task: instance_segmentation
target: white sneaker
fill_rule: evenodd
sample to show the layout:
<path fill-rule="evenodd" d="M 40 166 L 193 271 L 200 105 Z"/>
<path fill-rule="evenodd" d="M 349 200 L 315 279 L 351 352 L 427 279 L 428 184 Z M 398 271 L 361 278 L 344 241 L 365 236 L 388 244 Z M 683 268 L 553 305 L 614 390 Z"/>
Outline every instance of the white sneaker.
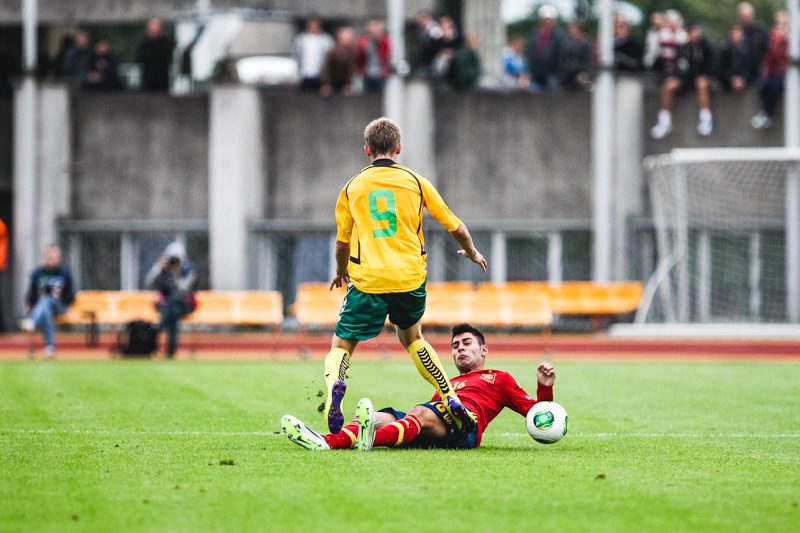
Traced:
<path fill-rule="evenodd" d="M 751 118 L 751 124 L 753 128 L 758 129 L 766 129 L 772 127 L 772 121 L 768 115 L 762 111 L 761 111 L 755 115 Z"/>
<path fill-rule="evenodd" d="M 656 125 L 651 128 L 650 133 L 651 137 L 655 140 L 660 140 L 664 138 L 669 135 L 672 131 L 672 127 L 671 123 L 659 121 Z"/>
<path fill-rule="evenodd" d="M 712 119 L 708 118 L 709 119 L 699 119 L 697 126 L 697 132 L 702 136 L 708 136 L 712 133 L 713 129 L 713 123 Z"/>
<path fill-rule="evenodd" d="M 359 427 L 359 432 L 357 436 L 355 448 L 362 451 L 368 451 L 372 450 L 374 444 L 375 428 L 375 417 L 373 405 L 368 398 L 363 398 L 357 403 L 356 410 L 356 416 Z"/>
<path fill-rule="evenodd" d="M 281 422 L 282 430 L 292 442 L 308 450 L 329 450 L 330 447 L 322 436 L 291 415 L 284 415 Z"/>
<path fill-rule="evenodd" d="M 52 359 L 56 354 L 56 350 L 54 346 L 45 346 L 44 351 L 44 357 L 47 359 Z"/>
<path fill-rule="evenodd" d="M 23 318 L 18 321 L 18 328 L 22 331 L 26 332 L 31 333 L 35 331 L 35 325 L 32 319 L 28 318 Z"/>

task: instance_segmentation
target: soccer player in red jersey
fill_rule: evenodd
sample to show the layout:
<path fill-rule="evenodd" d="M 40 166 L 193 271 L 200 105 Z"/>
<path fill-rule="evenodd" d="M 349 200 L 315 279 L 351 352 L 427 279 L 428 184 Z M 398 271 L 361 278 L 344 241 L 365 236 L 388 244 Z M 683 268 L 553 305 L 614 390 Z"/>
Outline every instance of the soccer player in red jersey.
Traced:
<path fill-rule="evenodd" d="M 552 401 L 555 370 L 549 362 L 541 362 L 537 370 L 537 398 L 531 398 L 512 375 L 504 371 L 484 368 L 485 360 L 489 350 L 481 331 L 470 324 L 459 324 L 452 328 L 451 353 L 460 375 L 451 380 L 452 387 L 458 394 L 464 406 L 477 415 L 477 426 L 467 434 L 458 430 L 437 392 L 430 401 L 416 406 L 406 414 L 389 407 L 374 413 L 369 399 L 363 399 L 358 403 L 355 419 L 337 434 L 320 435 L 289 414 L 282 419 L 283 430 L 292 442 L 311 450 L 353 448 L 368 450 L 375 446 L 402 446 L 420 448 L 474 448 L 479 446 L 484 431 L 490 422 L 507 406 L 524 417 L 534 404 L 540 401 Z"/>

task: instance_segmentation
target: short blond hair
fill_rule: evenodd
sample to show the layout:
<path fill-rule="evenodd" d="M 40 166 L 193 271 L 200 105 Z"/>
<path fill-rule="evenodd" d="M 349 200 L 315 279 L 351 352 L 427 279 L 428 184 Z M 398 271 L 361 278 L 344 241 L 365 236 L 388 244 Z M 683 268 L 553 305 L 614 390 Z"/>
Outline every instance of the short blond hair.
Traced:
<path fill-rule="evenodd" d="M 367 125 L 364 131 L 364 141 L 373 156 L 380 155 L 393 155 L 400 144 L 401 134 L 399 125 L 394 121 L 386 117 L 381 117 L 374 120 Z"/>

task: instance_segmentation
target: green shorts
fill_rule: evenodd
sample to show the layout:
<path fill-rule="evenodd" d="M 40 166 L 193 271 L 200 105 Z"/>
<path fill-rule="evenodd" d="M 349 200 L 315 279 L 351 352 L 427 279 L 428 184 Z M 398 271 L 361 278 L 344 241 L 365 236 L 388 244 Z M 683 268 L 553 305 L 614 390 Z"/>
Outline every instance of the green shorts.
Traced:
<path fill-rule="evenodd" d="M 378 336 L 384 327 L 387 314 L 391 323 L 402 329 L 407 329 L 419 321 L 424 314 L 426 301 L 426 281 L 420 287 L 410 292 L 398 293 L 371 294 L 362 292 L 351 284 L 348 288 L 335 329 L 335 335 L 343 339 L 364 341 Z"/>

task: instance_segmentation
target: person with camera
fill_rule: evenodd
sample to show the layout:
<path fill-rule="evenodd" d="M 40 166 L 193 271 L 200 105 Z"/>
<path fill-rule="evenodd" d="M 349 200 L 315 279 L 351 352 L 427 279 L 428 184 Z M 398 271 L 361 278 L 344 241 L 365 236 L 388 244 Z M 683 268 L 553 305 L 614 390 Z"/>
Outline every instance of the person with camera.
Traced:
<path fill-rule="evenodd" d="M 196 304 L 194 294 L 197 278 L 193 265 L 188 261 L 185 249 L 182 243 L 176 241 L 168 245 L 159 261 L 155 263 L 148 273 L 145 279 L 147 286 L 159 292 L 156 305 L 161 317 L 159 329 L 167 332 L 167 357 L 172 358 L 177 350 L 179 326 L 180 319 L 194 311 Z"/>
<path fill-rule="evenodd" d="M 20 329 L 27 332 L 32 332 L 38 329 L 42 331 L 45 343 L 44 354 L 47 359 L 52 358 L 55 354 L 55 318 L 64 313 L 74 300 L 72 277 L 69 271 L 61 262 L 61 249 L 57 246 L 52 244 L 45 247 L 43 254 L 43 264 L 35 269 L 32 274 L 26 296 L 26 304 L 27 310 L 26 317 L 20 320 L 19 325 Z"/>

